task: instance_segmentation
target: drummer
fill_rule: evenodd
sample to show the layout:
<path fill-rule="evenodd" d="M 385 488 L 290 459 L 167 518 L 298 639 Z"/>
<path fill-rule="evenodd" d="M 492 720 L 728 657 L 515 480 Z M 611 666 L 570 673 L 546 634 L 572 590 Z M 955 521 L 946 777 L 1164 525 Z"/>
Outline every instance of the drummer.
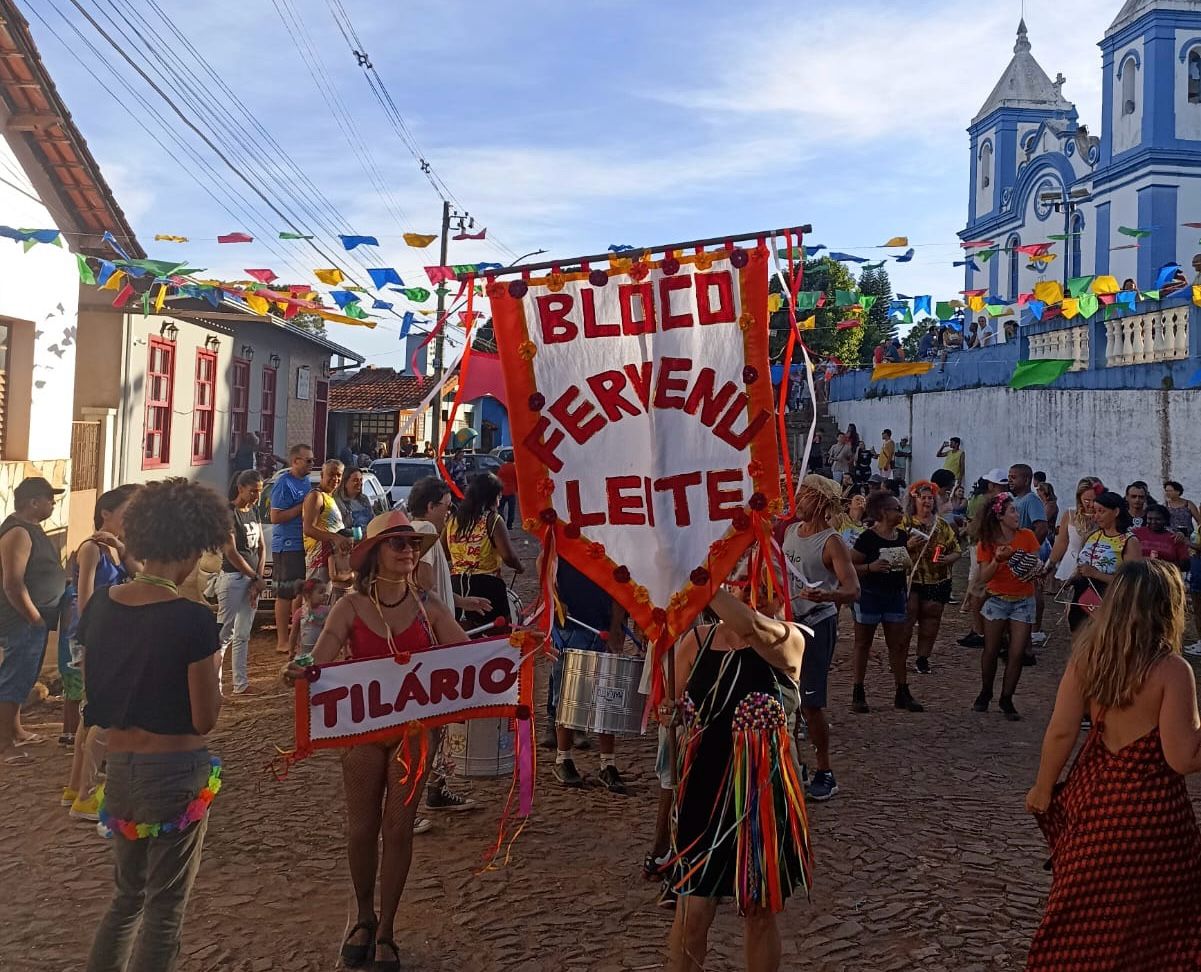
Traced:
<path fill-rule="evenodd" d="M 557 569 L 557 592 L 564 616 L 556 618 L 552 630 L 553 643 L 559 654 L 552 669 L 548 697 L 548 708 L 555 726 L 557 752 L 553 772 L 556 779 L 565 787 L 583 787 L 584 780 L 576 769 L 572 756 L 573 729 L 558 724 L 555 716 L 563 684 L 564 652 L 569 649 L 606 653 L 618 651 L 624 642 L 623 627 L 626 615 L 609 594 L 561 557 Z M 612 793 L 625 794 L 627 790 L 615 763 L 615 736 L 610 733 L 597 733 L 600 755 L 600 781 Z"/>

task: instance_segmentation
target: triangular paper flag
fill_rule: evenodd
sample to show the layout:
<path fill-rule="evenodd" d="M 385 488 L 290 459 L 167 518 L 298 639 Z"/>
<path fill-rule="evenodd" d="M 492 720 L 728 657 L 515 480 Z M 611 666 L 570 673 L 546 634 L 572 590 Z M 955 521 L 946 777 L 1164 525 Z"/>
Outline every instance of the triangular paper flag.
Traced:
<path fill-rule="evenodd" d="M 392 310 L 394 304 L 377 299 L 373 299 L 372 309 L 385 310 Z"/>
<path fill-rule="evenodd" d="M 311 240 L 315 238 L 311 235 L 308 235 L 299 233 L 282 231 L 278 235 L 279 240 Z"/>
<path fill-rule="evenodd" d="M 798 327 L 801 330 L 811 330 L 816 328 L 816 316 L 813 315 L 799 322 Z"/>
<path fill-rule="evenodd" d="M 278 279 L 276 274 L 270 269 L 246 269 L 244 272 L 254 279 L 266 284 L 270 284 Z"/>
<path fill-rule="evenodd" d="M 429 290 L 422 288 L 393 288 L 404 294 L 406 298 L 415 303 L 422 303 L 430 299 L 431 294 Z"/>
<path fill-rule="evenodd" d="M 1064 293 L 1061 284 L 1057 281 L 1043 281 L 1036 284 L 1033 291 L 1035 298 L 1048 305 L 1060 303 L 1064 298 Z"/>
<path fill-rule="evenodd" d="M 376 289 L 381 289 L 390 284 L 403 287 L 404 283 L 396 269 L 389 267 L 384 268 L 369 268 L 367 271 L 371 278 Z"/>
<path fill-rule="evenodd" d="M 269 312 L 270 307 L 267 298 L 251 293 L 245 293 L 243 298 L 252 311 L 257 315 L 262 316 L 266 316 Z"/>
<path fill-rule="evenodd" d="M 134 286 L 130 283 L 126 282 L 111 305 L 115 308 L 122 308 L 135 293 Z"/>
<path fill-rule="evenodd" d="M 76 254 L 79 278 L 81 283 L 89 285 L 96 285 L 96 278 L 85 256 L 81 254 Z"/>
<path fill-rule="evenodd" d="M 857 294 L 852 291 L 836 290 L 836 294 L 835 307 L 842 307 L 854 306 L 857 302 Z"/>
<path fill-rule="evenodd" d="M 477 233 L 472 234 L 465 231 L 461 231 L 451 238 L 456 241 L 477 240 L 482 240 L 486 238 L 486 227 Z"/>
<path fill-rule="evenodd" d="M 1096 294 L 1115 294 L 1119 292 L 1121 288 L 1115 277 L 1109 275 L 1097 276 L 1091 286 L 1092 292 Z"/>
<path fill-rule="evenodd" d="M 185 243 L 189 242 L 189 238 L 184 236 L 161 234 L 156 234 L 154 237 L 154 241 L 178 243 Z"/>
<path fill-rule="evenodd" d="M 913 311 L 915 315 L 924 313 L 927 315 L 931 315 L 932 297 L 928 295 L 921 295 L 914 298 Z"/>
<path fill-rule="evenodd" d="M 1036 299 L 1029 300 L 1028 307 L 1033 317 L 1037 320 L 1042 320 L 1047 306 L 1045 303 Z"/>
<path fill-rule="evenodd" d="M 910 262 L 914 259 L 915 251 L 913 248 L 909 248 L 903 255 L 894 256 L 894 260 L 899 263 L 905 263 Z"/>
<path fill-rule="evenodd" d="M 878 295 L 860 295 L 859 299 L 859 303 L 863 308 L 865 312 L 870 312 L 876 302 L 880 299 Z"/>
<path fill-rule="evenodd" d="M 936 305 L 935 311 L 937 318 L 941 321 L 946 321 L 951 319 L 954 315 L 954 311 L 949 302 L 943 301 L 939 301 Z"/>
<path fill-rule="evenodd" d="M 1181 265 L 1177 263 L 1169 263 L 1161 267 L 1158 271 L 1155 286 L 1156 289 L 1161 289 L 1169 284 L 1175 277 L 1177 273 L 1182 271 Z"/>
<path fill-rule="evenodd" d="M 121 283 L 126 278 L 126 274 L 122 271 L 117 270 L 110 275 L 100 289 L 117 291 L 120 289 Z"/>
<path fill-rule="evenodd" d="M 1078 297 L 1078 309 L 1081 316 L 1087 319 L 1092 317 L 1099 310 L 1100 304 L 1099 299 L 1096 294 L 1084 293 Z"/>
<path fill-rule="evenodd" d="M 313 271 L 314 275 L 321 281 L 326 284 L 332 286 L 338 286 L 346 279 L 340 269 L 332 268 L 330 269 L 317 269 Z"/>
<path fill-rule="evenodd" d="M 330 292 L 330 296 L 337 304 L 339 308 L 344 310 L 347 306 L 360 300 L 357 295 L 347 290 L 336 290 Z"/>
<path fill-rule="evenodd" d="M 1068 282 L 1068 291 L 1071 296 L 1078 298 L 1087 291 L 1090 285 L 1095 278 L 1092 276 L 1071 277 Z"/>
<path fill-rule="evenodd" d="M 978 313 L 983 310 L 985 303 L 984 298 L 977 295 L 968 297 L 968 306 L 971 312 Z"/>
<path fill-rule="evenodd" d="M 1018 362 L 1010 381 L 1010 388 L 1018 389 L 1050 384 L 1067 372 L 1074 364 L 1073 360 L 1051 359 Z"/>
<path fill-rule="evenodd" d="M 1137 239 L 1149 237 L 1153 232 L 1149 229 L 1133 228 L 1120 226 L 1117 231 L 1123 235 Z"/>
<path fill-rule="evenodd" d="M 253 242 L 253 237 L 244 233 L 238 232 L 218 236 L 216 241 L 220 244 L 247 243 Z"/>
<path fill-rule="evenodd" d="M 411 247 L 418 248 L 423 248 L 428 246 L 437 238 L 437 234 L 422 234 L 409 232 L 403 234 L 404 242 Z"/>
<path fill-rule="evenodd" d="M 815 309 L 818 305 L 819 292 L 813 291 L 801 291 L 797 293 L 796 302 L 796 308 L 798 312 L 806 311 Z"/>
<path fill-rule="evenodd" d="M 1066 297 L 1061 301 L 1062 314 L 1064 318 L 1070 320 L 1075 318 L 1079 313 L 1079 302 L 1077 298 Z"/>
<path fill-rule="evenodd" d="M 909 241 L 907 236 L 895 236 L 884 244 L 884 247 L 908 247 Z"/>
<path fill-rule="evenodd" d="M 767 307 L 769 312 L 774 313 L 780 310 L 783 306 L 783 295 L 777 292 L 769 294 Z"/>
<path fill-rule="evenodd" d="M 410 311 L 404 313 L 399 336 L 402 341 L 407 337 L 415 319 L 414 313 Z"/>
<path fill-rule="evenodd" d="M 374 236 L 346 235 L 339 234 L 339 237 L 345 249 L 348 251 L 352 250 L 361 245 L 379 246 L 378 240 Z"/>

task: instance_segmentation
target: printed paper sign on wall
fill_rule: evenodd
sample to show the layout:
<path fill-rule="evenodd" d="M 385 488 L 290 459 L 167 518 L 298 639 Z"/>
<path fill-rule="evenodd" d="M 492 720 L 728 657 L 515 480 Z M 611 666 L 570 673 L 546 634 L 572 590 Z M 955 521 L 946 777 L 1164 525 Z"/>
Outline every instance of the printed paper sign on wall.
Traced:
<path fill-rule="evenodd" d="M 768 355 L 768 252 L 760 247 L 681 256 L 669 250 L 662 260 L 613 258 L 608 267 L 527 280 L 493 281 L 486 287 L 505 374 L 518 470 L 521 506 L 530 531 L 550 533 L 558 552 L 616 597 L 646 631 L 660 643 L 686 629 L 753 539 L 766 530 L 767 515 L 780 509 L 777 449 Z"/>

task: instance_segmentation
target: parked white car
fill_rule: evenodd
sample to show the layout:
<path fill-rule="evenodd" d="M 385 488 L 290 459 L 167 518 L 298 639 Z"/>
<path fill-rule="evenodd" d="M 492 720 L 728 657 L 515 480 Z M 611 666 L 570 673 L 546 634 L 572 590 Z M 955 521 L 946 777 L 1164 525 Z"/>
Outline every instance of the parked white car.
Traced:
<path fill-rule="evenodd" d="M 442 478 L 433 458 L 423 457 L 387 458 L 374 461 L 371 467 L 371 472 L 389 496 L 394 507 L 406 508 L 407 500 L 413 485 L 421 479 L 428 477 Z"/>

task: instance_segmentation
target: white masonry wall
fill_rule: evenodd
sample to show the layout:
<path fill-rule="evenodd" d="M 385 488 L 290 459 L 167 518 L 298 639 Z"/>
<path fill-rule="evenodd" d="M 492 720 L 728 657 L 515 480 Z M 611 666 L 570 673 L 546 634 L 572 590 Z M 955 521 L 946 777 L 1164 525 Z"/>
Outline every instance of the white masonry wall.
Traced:
<path fill-rule="evenodd" d="M 865 444 L 878 449 L 882 429 L 891 427 L 895 440 L 908 435 L 913 443 L 912 478 L 924 478 L 943 464 L 935 455 L 944 440 L 954 435 L 963 439 L 969 481 L 974 481 L 992 468 L 1023 462 L 1046 472 L 1064 508 L 1071 504 L 1076 481 L 1084 475 L 1098 475 L 1106 485 L 1121 491 L 1129 482 L 1140 479 L 1150 484 L 1152 496 L 1161 497 L 1164 479 L 1181 480 L 1189 497 L 1201 503 L 1201 438 L 1201 391 L 1076 391 L 1041 389 L 982 388 L 965 391 L 897 396 L 852 402 L 831 402 L 830 409 L 841 430 L 853 422 Z"/>

